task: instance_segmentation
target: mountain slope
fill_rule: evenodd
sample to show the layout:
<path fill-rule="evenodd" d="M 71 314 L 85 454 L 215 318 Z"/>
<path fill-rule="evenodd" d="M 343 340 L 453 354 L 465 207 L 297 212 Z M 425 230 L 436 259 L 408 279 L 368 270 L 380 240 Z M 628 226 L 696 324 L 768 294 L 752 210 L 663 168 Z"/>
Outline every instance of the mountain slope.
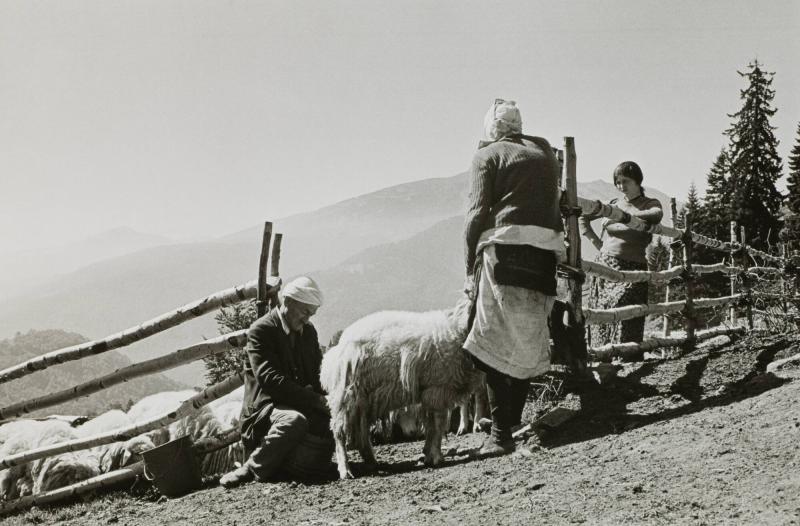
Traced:
<path fill-rule="evenodd" d="M 420 181 L 378 191 L 315 211 L 274 222 L 276 231 L 285 233 L 281 261 L 282 274 L 287 278 L 310 271 L 321 280 L 329 302 L 317 317 L 323 338 L 362 315 L 379 309 L 394 308 L 417 310 L 452 306 L 463 284 L 462 241 L 462 218 L 466 188 L 466 173 L 452 177 Z M 260 246 L 260 227 L 211 242 L 163 245 L 99 262 L 61 277 L 17 299 L 0 304 L 0 338 L 33 328 L 62 327 L 96 339 L 132 326 L 211 293 L 255 278 Z M 152 357 L 215 335 L 217 330 L 211 314 L 121 350 L 133 360 Z M 605 200 L 617 195 L 613 186 L 600 180 L 579 185 L 580 195 Z M 196 385 L 203 384 L 201 364 L 195 364 L 167 373 L 171 376 Z M 591 258 L 595 251 L 584 242 L 584 258 Z M 665 201 L 663 194 L 647 189 L 649 194 Z"/>
<path fill-rule="evenodd" d="M 23 378 L 0 385 L 0 399 L 4 405 L 26 400 L 65 389 L 129 365 L 130 361 L 115 351 L 110 352 L 55 366 L 43 371 L 38 371 Z M 127 407 L 131 401 L 137 401 L 147 395 L 159 392 L 186 388 L 184 386 L 159 374 L 155 374 L 126 382 L 83 398 L 34 412 L 32 416 L 42 416 L 50 414 L 87 415 L 98 414 L 114 407 Z M 44 330 L 18 334 L 14 338 L 0 341 L 0 369 L 12 366 L 50 351 L 88 341 L 83 336 L 59 330 Z"/>

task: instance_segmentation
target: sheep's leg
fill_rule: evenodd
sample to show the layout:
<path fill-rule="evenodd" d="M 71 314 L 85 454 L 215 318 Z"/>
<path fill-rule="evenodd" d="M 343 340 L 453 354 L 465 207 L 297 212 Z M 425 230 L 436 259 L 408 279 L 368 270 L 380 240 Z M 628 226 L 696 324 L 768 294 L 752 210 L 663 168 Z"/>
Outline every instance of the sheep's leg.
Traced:
<path fill-rule="evenodd" d="M 429 410 L 428 426 L 426 429 L 426 445 L 428 449 L 425 456 L 425 465 L 429 467 L 435 467 L 442 463 L 444 458 L 441 451 L 442 438 L 446 429 L 447 421 L 447 410 Z"/>
<path fill-rule="evenodd" d="M 341 480 L 352 479 L 354 477 L 349 467 L 347 458 L 345 434 L 340 431 L 334 433 L 336 458 L 337 462 L 337 469 Z"/>
<path fill-rule="evenodd" d="M 368 424 L 366 411 L 362 411 L 359 418 L 359 444 L 358 446 L 359 452 L 365 464 L 365 468 L 369 471 L 374 471 L 377 467 L 377 463 L 372 446 L 369 433 L 369 424 Z"/>
<path fill-rule="evenodd" d="M 467 433 L 468 429 L 469 413 L 469 404 L 471 397 L 460 404 L 460 421 L 459 426 L 456 432 L 457 437 Z"/>
<path fill-rule="evenodd" d="M 474 395 L 475 401 L 475 408 L 473 424 L 473 432 L 477 433 L 482 432 L 482 430 L 479 423 L 482 418 L 490 418 L 487 390 L 485 380 L 482 380 L 477 390 Z"/>

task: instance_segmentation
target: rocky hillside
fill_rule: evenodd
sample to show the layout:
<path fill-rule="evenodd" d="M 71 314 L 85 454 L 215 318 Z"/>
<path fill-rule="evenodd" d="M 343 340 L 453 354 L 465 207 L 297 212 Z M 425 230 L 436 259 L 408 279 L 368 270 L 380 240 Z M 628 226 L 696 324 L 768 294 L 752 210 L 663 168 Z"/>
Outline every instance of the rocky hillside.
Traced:
<path fill-rule="evenodd" d="M 0 385 L 0 399 L 3 405 L 25 400 L 64 389 L 129 365 L 130 361 L 118 352 L 110 352 L 55 366 L 7 383 Z M 183 389 L 184 385 L 159 374 L 131 380 L 87 397 L 35 412 L 32 416 L 43 416 L 56 413 L 71 415 L 94 415 L 113 408 L 127 408 L 132 402 L 150 394 L 163 391 Z M 53 350 L 86 342 L 86 338 L 78 334 L 57 330 L 29 331 L 0 342 L 0 368 L 6 368 Z"/>

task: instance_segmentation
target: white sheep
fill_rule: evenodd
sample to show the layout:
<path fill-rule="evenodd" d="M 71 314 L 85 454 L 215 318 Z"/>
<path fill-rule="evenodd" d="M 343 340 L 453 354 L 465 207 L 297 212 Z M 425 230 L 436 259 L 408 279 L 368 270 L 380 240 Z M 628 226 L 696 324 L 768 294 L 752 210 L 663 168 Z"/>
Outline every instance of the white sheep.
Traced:
<path fill-rule="evenodd" d="M 152 440 L 146 433 L 126 441 L 100 445 L 87 451 L 96 457 L 98 467 L 101 473 L 107 473 L 141 460 L 141 454 L 155 446 Z M 111 410 L 89 420 L 76 428 L 78 436 L 84 438 L 117 429 L 129 427 L 135 423 L 128 414 L 120 410 Z"/>
<path fill-rule="evenodd" d="M 446 430 L 449 410 L 464 401 L 480 384 L 483 374 L 475 368 L 470 356 L 461 349 L 467 335 L 469 303 L 465 298 L 452 310 L 417 313 L 396 311 L 379 312 L 358 320 L 344 331 L 338 344 L 323 356 L 321 383 L 328 393 L 328 400 L 331 411 L 331 427 L 336 443 L 336 456 L 339 474 L 342 479 L 352 477 L 347 462 L 347 442 L 356 447 L 369 468 L 376 464 L 369 436 L 369 424 L 391 410 L 419 403 L 424 414 L 426 441 L 423 449 L 426 466 L 436 466 L 442 462 L 441 439 Z"/>
<path fill-rule="evenodd" d="M 0 498 L 9 499 L 48 491 L 96 476 L 99 472 L 95 455 L 85 451 L 77 451 L 37 460 L 7 469 L 0 472 Z M 45 446 L 78 438 L 76 431 L 67 422 L 56 420 L 46 420 L 42 421 L 28 420 L 14 423 L 13 434 L 8 435 L 0 450 L 0 458 Z"/>

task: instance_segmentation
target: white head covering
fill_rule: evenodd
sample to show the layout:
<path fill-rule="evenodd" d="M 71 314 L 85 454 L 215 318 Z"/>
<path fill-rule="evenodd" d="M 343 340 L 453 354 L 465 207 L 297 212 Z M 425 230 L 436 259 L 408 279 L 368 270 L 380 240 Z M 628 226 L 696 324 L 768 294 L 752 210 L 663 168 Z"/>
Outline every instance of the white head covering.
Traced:
<path fill-rule="evenodd" d="M 496 141 L 508 135 L 517 134 L 522 132 L 522 123 L 520 113 L 515 101 L 508 101 L 501 99 L 495 99 L 492 105 L 489 109 L 485 117 L 484 124 L 484 138 L 489 141 Z"/>
<path fill-rule="evenodd" d="M 306 276 L 300 276 L 284 286 L 282 293 L 283 297 L 289 297 L 299 302 L 320 307 L 323 302 L 323 295 L 316 282 L 312 279 Z"/>

